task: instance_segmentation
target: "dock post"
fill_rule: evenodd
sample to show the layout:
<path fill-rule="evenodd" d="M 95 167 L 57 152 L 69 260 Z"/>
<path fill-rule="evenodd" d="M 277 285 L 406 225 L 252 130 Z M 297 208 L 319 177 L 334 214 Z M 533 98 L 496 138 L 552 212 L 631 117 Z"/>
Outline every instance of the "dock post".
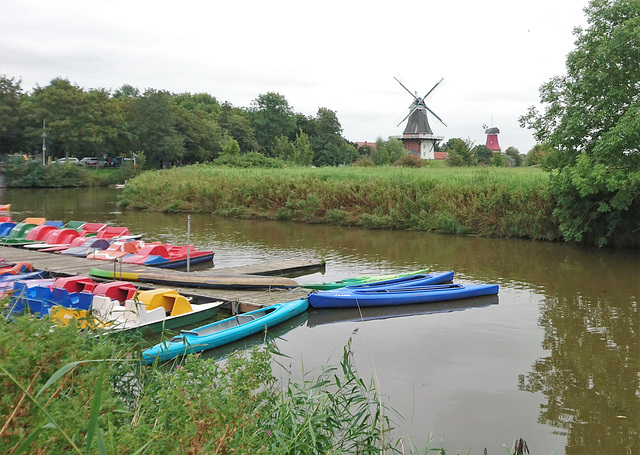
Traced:
<path fill-rule="evenodd" d="M 188 215 L 187 220 L 187 272 L 190 272 L 190 215 Z"/>

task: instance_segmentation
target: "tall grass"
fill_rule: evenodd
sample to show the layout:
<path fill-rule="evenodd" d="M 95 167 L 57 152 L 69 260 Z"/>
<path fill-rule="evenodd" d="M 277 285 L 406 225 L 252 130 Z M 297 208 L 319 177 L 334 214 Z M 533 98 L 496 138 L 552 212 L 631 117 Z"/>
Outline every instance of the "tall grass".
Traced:
<path fill-rule="evenodd" d="M 168 368 L 164 365 L 141 367 L 135 341 L 129 338 L 97 337 L 88 332 L 79 332 L 74 322 L 62 328 L 55 325 L 46 317 L 41 320 L 22 315 L 9 322 L 0 317 L 0 453 L 77 453 L 128 454 L 149 452 L 155 454 L 276 453 L 280 454 L 313 453 L 378 453 L 395 451 L 387 437 L 391 423 L 375 388 L 358 377 L 351 358 L 351 348 L 347 345 L 339 366 L 328 366 L 316 377 L 306 376 L 303 382 L 280 384 L 271 372 L 273 346 L 255 347 L 250 352 L 234 352 L 223 363 L 191 356 Z"/>
<path fill-rule="evenodd" d="M 196 165 L 180 168 L 144 173 L 128 183 L 121 197 L 122 206 L 149 211 L 210 213 L 233 217 L 274 219 L 353 226 L 375 229 L 409 229 L 456 234 L 557 240 L 560 235 L 552 216 L 555 203 L 547 191 L 547 175 L 537 169 L 469 168 L 427 168 L 413 169 L 394 167 L 373 168 L 357 167 L 326 168 L 240 169 Z"/>

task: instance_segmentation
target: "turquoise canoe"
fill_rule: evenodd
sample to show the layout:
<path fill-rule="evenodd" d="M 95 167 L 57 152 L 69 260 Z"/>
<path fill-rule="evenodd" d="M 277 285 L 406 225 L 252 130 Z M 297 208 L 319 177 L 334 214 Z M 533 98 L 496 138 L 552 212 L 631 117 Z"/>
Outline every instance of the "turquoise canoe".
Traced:
<path fill-rule="evenodd" d="M 278 324 L 306 311 L 309 304 L 306 298 L 273 305 L 246 313 L 241 314 L 210 324 L 190 330 L 183 330 L 179 335 L 158 344 L 142 352 L 142 363 L 150 364 L 157 360 L 166 361 L 181 355 L 200 352 L 234 342 Z"/>

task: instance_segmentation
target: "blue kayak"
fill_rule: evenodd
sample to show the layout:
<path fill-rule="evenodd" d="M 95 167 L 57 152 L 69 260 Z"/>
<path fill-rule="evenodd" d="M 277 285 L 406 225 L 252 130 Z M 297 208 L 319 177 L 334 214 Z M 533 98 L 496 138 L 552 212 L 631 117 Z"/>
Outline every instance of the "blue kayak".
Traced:
<path fill-rule="evenodd" d="M 353 289 L 374 289 L 382 287 L 389 288 L 399 288 L 420 286 L 427 285 L 447 283 L 453 280 L 454 275 L 454 271 L 448 271 L 444 272 L 436 272 L 406 276 L 387 280 L 369 283 L 345 286 L 346 288 Z"/>
<path fill-rule="evenodd" d="M 179 335 L 158 344 L 142 352 L 142 363 L 150 364 L 157 360 L 166 361 L 181 355 L 200 352 L 227 344 L 239 340 L 285 321 L 307 310 L 309 304 L 307 298 L 284 303 L 276 304 L 246 313 L 238 314 L 229 318 L 191 330 L 183 330 Z"/>
<path fill-rule="evenodd" d="M 356 287 L 350 287 L 326 291 L 312 292 L 308 297 L 310 305 L 315 308 L 329 308 L 362 307 L 393 305 L 401 305 L 452 300 L 473 297 L 498 294 L 499 285 L 475 284 L 464 285 L 460 284 L 442 284 L 440 285 L 414 286 L 409 287 L 375 286 L 360 289 Z"/>

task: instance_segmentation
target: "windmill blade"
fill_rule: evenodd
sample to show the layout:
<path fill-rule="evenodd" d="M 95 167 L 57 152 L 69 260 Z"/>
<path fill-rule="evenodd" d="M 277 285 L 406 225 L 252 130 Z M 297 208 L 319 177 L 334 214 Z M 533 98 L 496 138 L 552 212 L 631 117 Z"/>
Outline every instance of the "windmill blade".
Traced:
<path fill-rule="evenodd" d="M 399 126 L 408 118 L 418 109 L 418 105 L 417 105 L 411 110 L 410 110 L 409 114 L 408 114 L 399 122 L 397 126 Z"/>
<path fill-rule="evenodd" d="M 432 88 L 423 98 L 423 100 L 427 98 L 435 89 L 444 79 L 445 78 L 441 78 Z"/>
<path fill-rule="evenodd" d="M 425 105 L 424 107 L 437 119 L 446 127 L 448 126 L 441 118 L 432 111 L 429 107 Z"/>
<path fill-rule="evenodd" d="M 417 99 L 416 95 L 409 90 L 404 84 L 401 83 L 399 79 L 394 76 L 394 79 L 408 92 L 411 96 L 417 100 Z"/>

